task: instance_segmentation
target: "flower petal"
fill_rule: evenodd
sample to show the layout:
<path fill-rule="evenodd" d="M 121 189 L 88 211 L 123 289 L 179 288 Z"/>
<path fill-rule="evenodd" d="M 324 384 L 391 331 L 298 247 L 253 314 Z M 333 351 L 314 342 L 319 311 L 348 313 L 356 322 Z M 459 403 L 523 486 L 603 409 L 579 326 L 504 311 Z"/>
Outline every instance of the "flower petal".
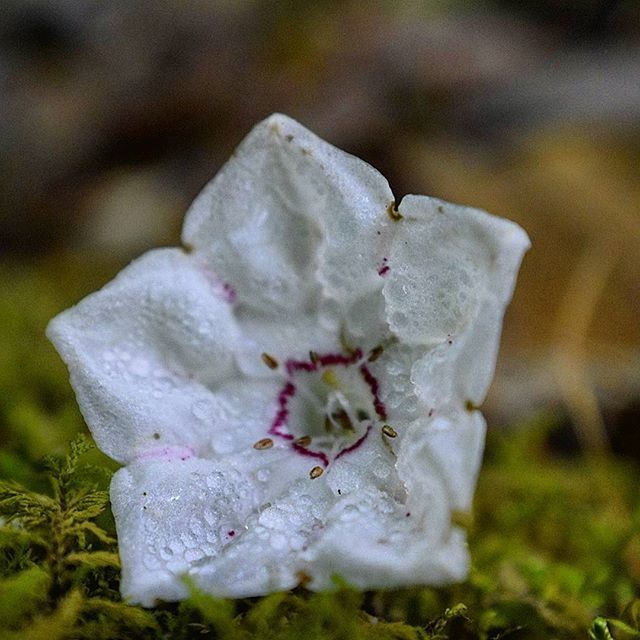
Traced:
<path fill-rule="evenodd" d="M 462 578 L 468 568 L 468 555 L 463 533 L 451 528 L 451 499 L 445 477 L 439 468 L 429 464 L 424 453 L 410 446 L 403 449 L 413 451 L 415 458 L 401 451 L 396 462 L 395 448 L 382 435 L 378 425 L 359 449 L 335 461 L 326 473 L 326 480 L 337 499 L 323 518 L 324 524 L 316 539 L 302 555 L 312 579 L 310 589 L 321 590 L 332 588 L 334 575 L 338 574 L 350 584 L 360 588 L 407 586 L 427 581 L 431 584 L 443 584 Z M 412 432 L 402 436 L 412 425 L 398 424 L 398 440 L 406 441 Z M 402 465 L 408 466 L 407 473 L 400 473 Z"/>
<path fill-rule="evenodd" d="M 406 434 L 398 445 L 398 472 L 406 488 L 408 497 L 407 508 L 417 516 L 423 508 L 420 498 L 423 484 L 430 485 L 435 474 L 440 478 L 446 494 L 449 512 L 458 511 L 466 512 L 471 510 L 473 495 L 482 458 L 486 429 L 485 421 L 479 410 L 469 412 L 465 411 L 457 415 L 453 413 L 431 418 L 422 417 L 406 427 Z M 427 510 L 425 517 L 430 517 Z"/>
<path fill-rule="evenodd" d="M 414 367 L 412 377 L 418 393 L 427 407 L 442 406 L 451 402 L 481 404 L 493 376 L 503 313 L 512 295 L 518 266 L 530 242 L 523 230 L 515 224 L 478 210 L 454 205 L 424 196 L 406 196 L 398 208 L 404 217 L 398 224 L 389 257 L 390 271 L 385 281 L 384 294 L 387 304 L 387 319 L 392 330 L 402 342 L 429 347 L 429 351 Z"/>
<path fill-rule="evenodd" d="M 433 585 L 444 584 L 463 579 L 468 569 L 468 553 L 463 532 L 449 526 L 448 502 L 442 482 L 434 475 L 430 484 L 422 485 L 419 499 L 427 517 L 415 515 L 384 492 L 371 487 L 364 487 L 336 505 L 327 515 L 327 524 L 318 541 L 303 555 L 312 570 L 313 580 L 310 587 L 315 590 L 331 589 L 333 576 L 337 574 L 355 587 L 364 589 L 408 586 L 427 583 Z"/>
<path fill-rule="evenodd" d="M 322 530 L 324 517 L 334 498 L 321 480 L 310 480 L 307 476 L 305 480 L 290 481 L 287 488 L 277 501 L 266 503 L 247 520 L 245 533 L 231 545 L 225 548 L 218 557 L 193 568 L 190 574 L 199 586 L 208 592 L 219 596 L 236 597 L 254 596 L 292 588 L 304 580 L 307 566 L 301 556 L 303 551 Z"/>
<path fill-rule="evenodd" d="M 327 295 L 343 302 L 351 300 L 354 290 L 364 293 L 381 285 L 375 266 L 391 224 L 385 213 L 394 198 L 385 179 L 368 164 L 328 144 L 288 117 L 276 114 L 257 125 L 244 140 L 233 156 L 194 202 L 187 215 L 183 231 L 183 241 L 204 255 L 214 269 L 236 287 L 239 302 L 263 313 L 277 313 L 283 310 L 313 309 L 318 302 L 318 277 Z"/>
<path fill-rule="evenodd" d="M 48 327 L 48 335 L 69 367 L 71 378 L 82 412 L 100 448 L 116 460 L 124 462 L 149 449 L 180 447 L 197 451 L 207 444 L 208 432 L 196 415 L 200 404 L 209 400 L 212 389 L 235 374 L 234 347 L 238 340 L 230 305 L 216 283 L 200 270 L 190 256 L 177 249 L 163 249 L 150 252 L 131 264 L 115 280 L 54 319 Z"/>
<path fill-rule="evenodd" d="M 120 470 L 114 475 L 111 486 L 111 501 L 117 528 L 122 568 L 121 589 L 124 597 L 135 603 L 152 606 L 157 599 L 178 600 L 187 596 L 187 589 L 182 578 L 191 567 L 217 556 L 244 531 L 244 523 L 250 511 L 256 507 L 257 495 L 252 485 L 243 475 L 223 463 L 194 458 L 184 461 L 135 462 Z"/>

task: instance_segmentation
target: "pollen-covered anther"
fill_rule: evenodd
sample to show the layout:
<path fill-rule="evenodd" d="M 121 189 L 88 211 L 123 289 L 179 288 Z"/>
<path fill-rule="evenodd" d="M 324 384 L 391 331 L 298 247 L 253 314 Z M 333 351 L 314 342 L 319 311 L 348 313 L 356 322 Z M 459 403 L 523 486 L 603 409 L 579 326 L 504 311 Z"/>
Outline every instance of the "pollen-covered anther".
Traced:
<path fill-rule="evenodd" d="M 311 444 L 312 440 L 311 436 L 307 435 L 305 435 L 294 440 L 294 444 L 299 445 L 297 446 L 305 447 L 309 446 Z"/>
<path fill-rule="evenodd" d="M 267 353 L 263 352 L 261 355 L 262 361 L 271 369 L 277 369 L 279 365 L 278 361 L 273 357 Z"/>
<path fill-rule="evenodd" d="M 382 428 L 382 433 L 386 436 L 390 438 L 394 438 L 397 437 L 397 433 L 395 429 L 386 423 Z"/>
<path fill-rule="evenodd" d="M 263 438 L 254 443 L 253 448 L 257 450 L 265 450 L 271 448 L 273 445 L 273 440 L 270 438 Z"/>
<path fill-rule="evenodd" d="M 320 466 L 316 466 L 311 469 L 309 476 L 312 480 L 318 478 L 323 475 L 324 471 L 324 469 Z"/>

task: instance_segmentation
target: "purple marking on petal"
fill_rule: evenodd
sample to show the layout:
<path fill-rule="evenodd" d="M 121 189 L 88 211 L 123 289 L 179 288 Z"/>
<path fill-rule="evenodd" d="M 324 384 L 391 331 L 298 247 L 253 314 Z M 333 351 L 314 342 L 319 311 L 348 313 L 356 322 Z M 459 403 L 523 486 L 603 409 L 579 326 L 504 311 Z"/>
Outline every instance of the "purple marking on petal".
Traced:
<path fill-rule="evenodd" d="M 356 363 L 362 356 L 362 350 L 357 349 L 347 356 L 341 353 L 326 354 L 319 357 L 319 362 L 321 366 L 330 366 L 341 365 L 346 366 Z"/>
<path fill-rule="evenodd" d="M 282 432 L 280 429 L 286 425 L 289 413 L 288 403 L 290 398 L 294 396 L 296 391 L 296 387 L 292 382 L 288 381 L 278 395 L 278 403 L 279 409 L 273 421 L 269 430 L 269 433 L 273 435 L 277 435 L 286 439 L 293 439 L 293 435 L 286 432 L 287 431 Z"/>
<path fill-rule="evenodd" d="M 345 454 L 349 453 L 355 450 L 361 446 L 368 436 L 372 428 L 372 425 L 369 425 L 364 435 L 360 438 L 354 443 L 348 447 L 340 451 L 335 457 L 336 460 Z"/>
<path fill-rule="evenodd" d="M 287 372 L 290 375 L 297 371 L 304 370 L 302 371 L 312 372 L 317 370 L 317 364 L 311 361 L 301 360 L 288 359 L 285 364 Z"/>
<path fill-rule="evenodd" d="M 310 450 L 293 442 L 292 447 L 296 452 L 308 457 L 312 457 L 320 459 L 323 463 L 326 468 L 329 464 L 328 456 L 322 452 Z"/>
<path fill-rule="evenodd" d="M 289 376 L 293 376 L 297 371 L 314 372 L 324 367 L 335 366 L 348 366 L 361 363 L 363 351 L 359 348 L 347 354 L 341 353 L 327 353 L 320 355 L 313 351 L 309 360 L 303 360 L 289 359 L 285 361 L 285 367 Z M 269 429 L 268 433 L 289 440 L 294 440 L 295 436 L 289 432 L 288 425 L 290 411 L 289 404 L 290 399 L 296 394 L 296 387 L 290 378 L 279 392 L 277 399 L 278 409 Z M 376 378 L 364 363 L 359 368 L 360 373 L 371 391 L 374 407 L 377 414 L 381 419 L 386 419 L 387 415 L 386 409 L 379 396 L 379 384 Z M 319 459 L 326 468 L 331 463 L 327 454 L 321 451 L 313 450 L 292 441 L 291 447 L 295 452 L 305 456 Z M 366 439 L 373 425 L 369 425 L 364 435 L 352 444 L 338 452 L 334 460 L 358 448 Z"/>
<path fill-rule="evenodd" d="M 381 265 L 377 272 L 379 276 L 384 277 L 390 270 L 390 268 L 388 264 L 388 258 L 384 257 Z"/>
<path fill-rule="evenodd" d="M 235 531 L 233 530 L 231 530 L 227 532 L 227 534 L 230 538 L 231 537 L 235 536 Z"/>
<path fill-rule="evenodd" d="M 150 449 L 141 453 L 136 456 L 136 460 L 163 461 L 187 460 L 195 456 L 195 452 L 191 447 L 181 446 L 165 446 L 165 447 Z"/>
<path fill-rule="evenodd" d="M 222 287 L 224 292 L 226 295 L 226 299 L 231 305 L 235 302 L 237 298 L 237 294 L 235 289 L 231 285 L 227 283 L 223 283 Z"/>
<path fill-rule="evenodd" d="M 375 411 L 381 419 L 387 419 L 387 413 L 386 408 L 379 396 L 379 384 L 376 377 L 371 372 L 367 366 L 363 364 L 360 368 L 360 371 L 365 381 L 369 387 L 373 396 L 373 402 Z"/>

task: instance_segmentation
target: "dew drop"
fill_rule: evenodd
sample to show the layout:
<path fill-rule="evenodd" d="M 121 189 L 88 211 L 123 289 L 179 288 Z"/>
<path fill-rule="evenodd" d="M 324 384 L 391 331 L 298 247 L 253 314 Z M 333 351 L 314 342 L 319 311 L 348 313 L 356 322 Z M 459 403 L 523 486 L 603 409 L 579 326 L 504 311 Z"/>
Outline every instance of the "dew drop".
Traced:
<path fill-rule="evenodd" d="M 259 469 L 256 473 L 256 477 L 258 481 L 263 482 L 267 482 L 271 474 L 270 470 L 266 469 Z"/>
<path fill-rule="evenodd" d="M 192 404 L 191 409 L 193 416 L 200 420 L 204 420 L 209 416 L 210 403 L 206 400 L 198 400 Z"/>

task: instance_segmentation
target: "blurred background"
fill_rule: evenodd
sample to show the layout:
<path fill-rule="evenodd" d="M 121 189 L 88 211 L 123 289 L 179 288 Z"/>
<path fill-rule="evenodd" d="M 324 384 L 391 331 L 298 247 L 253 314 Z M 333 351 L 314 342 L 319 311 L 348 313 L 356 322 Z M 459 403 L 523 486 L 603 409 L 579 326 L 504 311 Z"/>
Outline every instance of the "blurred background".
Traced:
<path fill-rule="evenodd" d="M 640 4 L 632 0 L 498 0 L 473 3 L 453 0 L 368 2 L 233 0 L 109 0 L 3 0 L 0 29 L 0 363 L 0 440 L 6 444 L 24 424 L 45 420 L 50 430 L 34 429 L 27 446 L 34 456 L 59 442 L 59 396 L 71 392 L 49 381 L 64 371 L 42 334 L 48 318 L 105 282 L 133 257 L 152 246 L 176 244 L 185 208 L 255 122 L 275 111 L 287 113 L 332 143 L 367 160 L 388 178 L 396 195 L 424 193 L 488 210 L 521 223 L 533 240 L 506 323 L 497 377 L 485 409 L 492 429 L 514 425 L 538 415 L 556 416 L 549 446 L 569 455 L 583 449 L 608 449 L 640 460 Z"/>

